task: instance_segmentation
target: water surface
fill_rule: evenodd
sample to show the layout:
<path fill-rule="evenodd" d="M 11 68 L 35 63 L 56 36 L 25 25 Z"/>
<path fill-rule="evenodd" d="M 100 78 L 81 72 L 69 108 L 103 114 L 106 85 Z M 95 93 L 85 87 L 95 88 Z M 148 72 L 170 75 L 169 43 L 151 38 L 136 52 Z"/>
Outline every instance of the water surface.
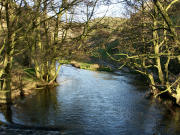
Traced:
<path fill-rule="evenodd" d="M 124 72 L 115 73 L 97 72 L 79 69 L 69 66 L 63 66 L 58 77 L 58 82 L 61 84 L 55 90 L 46 90 L 40 91 L 40 94 L 32 96 L 20 101 L 11 107 L 12 111 L 12 121 L 19 124 L 41 126 L 47 126 L 64 127 L 64 131 L 63 134 L 68 135 L 153 135 L 154 133 L 157 135 L 176 135 L 180 134 L 180 113 L 179 109 L 174 110 L 175 112 L 173 115 L 160 104 L 144 98 L 145 92 L 147 89 L 143 81 L 138 79 L 136 75 L 131 75 L 123 73 Z M 2 115 L 0 118 L 3 120 Z"/>

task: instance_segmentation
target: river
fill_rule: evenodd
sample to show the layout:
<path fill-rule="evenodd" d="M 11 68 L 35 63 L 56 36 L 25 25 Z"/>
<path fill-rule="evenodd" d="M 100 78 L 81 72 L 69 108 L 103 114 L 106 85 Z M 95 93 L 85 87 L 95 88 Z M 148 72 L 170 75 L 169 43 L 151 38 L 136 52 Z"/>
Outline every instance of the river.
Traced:
<path fill-rule="evenodd" d="M 144 97 L 145 93 L 148 89 L 143 80 L 134 75 L 122 72 L 114 73 L 98 72 L 79 69 L 66 65 L 62 67 L 57 80 L 60 85 L 56 89 L 50 90 L 41 90 L 39 94 L 30 96 L 22 100 L 18 101 L 18 103 L 11 106 L 12 114 L 11 122 L 19 124 L 38 126 L 55 127 L 60 129 L 64 129 L 60 132 L 65 135 L 154 135 L 180 135 L 180 112 L 179 108 L 175 108 L 173 113 L 166 109 L 163 105 L 152 100 L 146 99 Z M 0 115 L 0 120 L 3 121 L 8 122 L 8 120 L 4 118 L 2 112 Z"/>

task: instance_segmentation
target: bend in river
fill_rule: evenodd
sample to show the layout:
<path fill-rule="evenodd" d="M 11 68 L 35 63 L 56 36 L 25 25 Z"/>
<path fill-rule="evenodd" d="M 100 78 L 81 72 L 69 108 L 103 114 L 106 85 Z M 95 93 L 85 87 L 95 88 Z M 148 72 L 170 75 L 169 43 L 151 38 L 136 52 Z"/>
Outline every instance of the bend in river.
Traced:
<path fill-rule="evenodd" d="M 44 126 L 60 128 L 64 128 L 63 134 L 72 135 L 151 135 L 154 133 L 158 135 L 176 135 L 180 134 L 180 113 L 179 108 L 175 110 L 174 116 L 161 105 L 150 100 L 144 99 L 145 92 L 147 88 L 142 80 L 138 80 L 136 75 L 131 75 L 123 73 L 124 72 L 114 73 L 98 72 L 79 69 L 67 65 L 62 67 L 60 74 L 57 79 L 60 84 L 55 90 L 45 90 L 34 96 L 30 96 L 20 101 L 15 105 L 11 106 L 12 113 L 11 120 L 15 123 L 25 125 Z M 1 112 L 1 120 L 6 122 L 6 120 Z"/>

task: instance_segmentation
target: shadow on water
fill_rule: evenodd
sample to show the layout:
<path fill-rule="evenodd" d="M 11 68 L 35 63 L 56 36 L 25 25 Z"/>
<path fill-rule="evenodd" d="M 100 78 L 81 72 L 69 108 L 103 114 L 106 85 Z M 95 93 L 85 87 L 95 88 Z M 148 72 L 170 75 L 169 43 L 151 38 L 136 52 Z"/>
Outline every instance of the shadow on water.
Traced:
<path fill-rule="evenodd" d="M 47 111 L 52 109 L 56 110 L 58 106 L 57 105 L 58 102 L 57 102 L 55 90 L 51 90 L 47 89 L 39 91 L 37 95 L 40 95 L 37 97 L 36 95 L 36 99 L 33 103 L 36 103 L 32 105 L 35 107 L 30 108 L 33 110 L 29 110 L 26 112 L 25 110 L 21 111 L 25 113 L 29 112 L 28 116 L 30 120 L 31 121 L 36 123 L 38 123 L 33 125 L 31 124 L 18 122 L 16 119 L 12 119 L 14 118 L 13 114 L 14 108 L 15 106 L 18 107 L 18 105 L 0 105 L 0 125 L 6 126 L 7 128 L 16 129 L 22 129 L 35 130 L 52 131 L 62 131 L 66 129 L 64 126 L 58 126 L 54 125 L 48 126 L 43 126 L 37 122 L 40 122 L 35 118 L 33 118 L 33 115 L 38 112 L 39 113 L 38 116 L 41 116 L 41 121 L 47 119 L 42 115 L 45 113 L 45 109 Z M 20 98 L 18 99 L 22 102 L 21 103 L 28 99 L 24 98 Z M 40 110 L 42 111 L 37 111 L 33 109 L 35 108 Z M 27 106 L 23 108 L 25 109 L 29 107 L 27 103 Z M 32 111 L 33 113 L 32 115 L 31 113 Z M 33 102 L 29 102 L 31 103 Z M 52 91 L 54 92 L 51 92 Z"/>
<path fill-rule="evenodd" d="M 53 89 L 43 89 L 45 90 L 40 90 L 36 96 L 31 96 L 22 100 L 16 104 L 12 106 L 12 110 L 15 118 L 18 114 L 16 113 L 20 113 L 22 112 L 26 114 L 27 114 L 25 118 L 26 120 L 26 124 L 31 125 L 31 121 L 32 122 L 37 124 L 33 124 L 36 126 L 43 125 L 41 124 L 46 123 L 47 118 L 48 120 L 48 115 L 51 115 L 51 110 L 57 110 L 59 106 L 58 104 L 56 91 Z M 17 123 L 21 123 L 22 122 L 17 119 L 16 119 L 13 120 Z M 37 119 L 37 117 L 40 117 L 40 119 Z"/>

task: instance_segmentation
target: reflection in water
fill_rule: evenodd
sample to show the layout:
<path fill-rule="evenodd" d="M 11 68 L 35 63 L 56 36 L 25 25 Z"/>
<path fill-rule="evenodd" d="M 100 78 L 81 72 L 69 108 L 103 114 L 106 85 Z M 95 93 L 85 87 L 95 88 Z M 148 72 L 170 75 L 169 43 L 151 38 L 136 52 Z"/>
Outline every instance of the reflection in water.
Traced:
<path fill-rule="evenodd" d="M 138 81 L 134 75 L 128 75 L 120 76 L 116 74 L 112 74 L 103 72 L 96 72 L 78 69 L 71 67 L 63 66 L 63 67 L 57 80 L 61 84 L 54 90 L 47 90 L 41 91 L 38 95 L 30 97 L 20 101 L 18 104 L 12 106 L 13 116 L 11 120 L 15 123 L 40 126 L 48 126 L 65 127 L 66 131 L 62 134 L 79 135 L 149 135 L 155 134 L 160 135 L 176 135 L 180 134 L 180 124 L 179 119 L 180 110 L 176 109 L 173 114 L 165 109 L 162 105 L 152 101 L 144 99 L 143 97 L 147 88 L 142 81 Z"/>
<path fill-rule="evenodd" d="M 159 119 L 159 124 L 158 122 L 155 130 L 159 130 L 165 134 L 170 135 L 171 135 L 173 131 L 175 135 L 175 132 L 178 135 L 180 134 L 180 115 L 179 117 L 180 113 L 180 108 L 176 108 L 172 114 L 172 112 L 168 110 L 164 110 L 164 112 L 160 120 Z"/>
<path fill-rule="evenodd" d="M 58 107 L 60 107 L 58 104 L 56 96 L 56 90 L 50 89 L 51 90 L 46 90 L 40 91 L 38 95 L 35 96 L 37 97 L 31 97 L 24 100 L 23 100 L 14 106 L 12 106 L 13 114 L 13 121 L 16 123 L 22 124 L 22 123 L 26 125 L 32 125 L 32 122 L 34 123 L 33 125 L 38 126 L 47 124 L 48 125 L 46 121 L 50 118 L 53 117 L 53 112 L 52 114 L 51 110 L 58 110 Z M 22 112 L 26 114 L 23 119 L 27 120 L 26 121 L 25 123 L 21 121 L 21 118 L 19 118 L 19 114 L 23 113 Z M 36 118 L 39 117 L 40 117 L 40 119 Z M 50 124 L 53 125 L 53 123 Z M 15 109 L 17 110 L 14 110 Z"/>

